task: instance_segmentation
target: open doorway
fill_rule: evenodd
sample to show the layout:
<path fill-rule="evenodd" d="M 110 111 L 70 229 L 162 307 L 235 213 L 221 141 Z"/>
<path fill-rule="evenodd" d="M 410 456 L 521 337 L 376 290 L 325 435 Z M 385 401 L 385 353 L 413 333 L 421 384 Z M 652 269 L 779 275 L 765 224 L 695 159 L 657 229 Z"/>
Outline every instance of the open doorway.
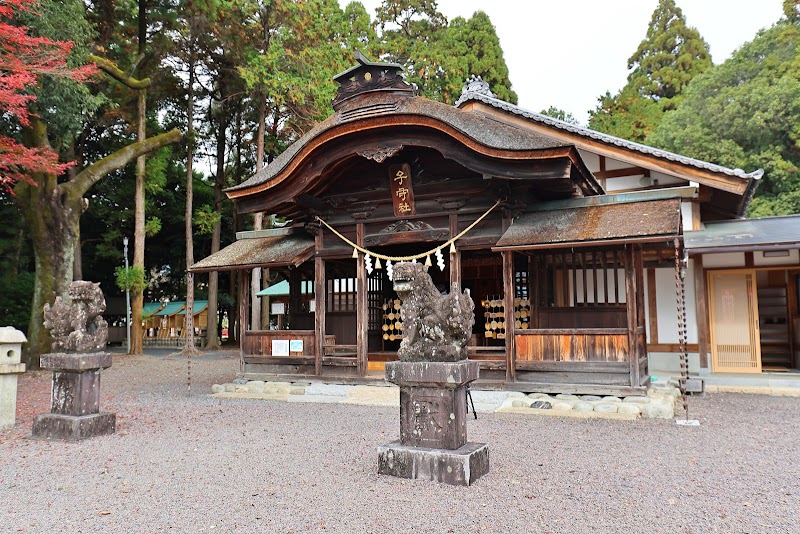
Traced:
<path fill-rule="evenodd" d="M 709 271 L 709 301 L 712 359 L 713 372 L 759 373 L 764 372 L 789 372 L 800 368 L 798 353 L 800 346 L 798 307 L 798 270 L 774 269 Z"/>
<path fill-rule="evenodd" d="M 795 331 L 797 327 L 797 283 L 798 273 L 782 269 L 773 269 L 756 272 L 762 371 L 787 372 L 797 368 L 796 351 L 797 335 Z"/>

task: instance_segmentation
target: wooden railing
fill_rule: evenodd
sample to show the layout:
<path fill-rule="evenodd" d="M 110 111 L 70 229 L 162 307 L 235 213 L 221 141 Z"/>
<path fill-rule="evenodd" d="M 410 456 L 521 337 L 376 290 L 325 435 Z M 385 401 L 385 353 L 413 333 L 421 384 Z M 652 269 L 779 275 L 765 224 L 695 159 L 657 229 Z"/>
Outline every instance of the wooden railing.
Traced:
<path fill-rule="evenodd" d="M 246 331 L 244 342 L 244 354 L 254 356 L 297 357 L 314 357 L 315 351 L 315 340 L 316 338 L 314 330 L 259 330 L 257 331 Z M 289 342 L 289 350 L 278 354 L 273 354 L 273 341 L 285 341 Z M 290 350 L 293 348 L 297 349 L 299 344 L 298 342 L 302 342 L 302 350 Z M 290 343 L 295 340 L 294 344 Z"/>

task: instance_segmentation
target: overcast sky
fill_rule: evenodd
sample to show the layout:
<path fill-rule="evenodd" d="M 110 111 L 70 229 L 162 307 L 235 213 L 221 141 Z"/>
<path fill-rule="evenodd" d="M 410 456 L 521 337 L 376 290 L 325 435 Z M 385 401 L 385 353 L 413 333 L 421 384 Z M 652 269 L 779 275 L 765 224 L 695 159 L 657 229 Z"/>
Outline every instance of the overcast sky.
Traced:
<path fill-rule="evenodd" d="M 509 70 L 512 87 L 519 96 L 519 106 L 538 112 L 552 105 L 570 112 L 584 124 L 588 121 L 587 110 L 595 108 L 597 98 L 607 90 L 615 93 L 627 82 L 627 60 L 645 37 L 649 21 L 658 0 L 438 0 L 439 10 L 449 19 L 459 16 L 469 18 L 476 9 L 485 11 L 495 25 Z M 722 63 L 734 50 L 753 38 L 758 30 L 770 26 L 780 18 L 782 0 L 676 0 L 689 25 L 696 28 L 709 44 L 714 64 Z M 372 17 L 380 0 L 361 0 Z M 349 0 L 338 0 L 343 7 Z"/>

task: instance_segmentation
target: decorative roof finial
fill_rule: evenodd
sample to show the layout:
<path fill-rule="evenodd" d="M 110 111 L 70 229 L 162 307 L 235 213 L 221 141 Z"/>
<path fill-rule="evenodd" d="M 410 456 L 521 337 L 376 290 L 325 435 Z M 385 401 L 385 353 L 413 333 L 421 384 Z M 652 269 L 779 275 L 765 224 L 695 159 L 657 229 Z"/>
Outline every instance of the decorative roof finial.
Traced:
<path fill-rule="evenodd" d="M 462 89 L 462 96 L 471 93 L 476 93 L 486 95 L 484 96 L 496 97 L 496 95 L 491 91 L 488 83 L 483 80 L 481 76 L 477 76 L 473 74 L 466 82 L 466 83 Z"/>
<path fill-rule="evenodd" d="M 356 65 L 335 76 L 334 80 L 340 84 L 336 95 L 332 102 L 334 110 L 338 110 L 342 103 L 359 94 L 380 91 L 389 91 L 413 96 L 413 87 L 403 79 L 402 68 L 401 64 L 384 62 L 371 62 L 361 51 L 355 50 L 354 55 Z"/>

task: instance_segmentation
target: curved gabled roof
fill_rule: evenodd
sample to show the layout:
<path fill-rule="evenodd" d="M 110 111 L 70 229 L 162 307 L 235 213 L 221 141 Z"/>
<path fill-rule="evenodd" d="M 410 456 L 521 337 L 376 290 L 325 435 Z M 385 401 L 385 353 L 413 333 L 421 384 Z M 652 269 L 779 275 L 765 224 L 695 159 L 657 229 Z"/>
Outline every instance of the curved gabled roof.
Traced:
<path fill-rule="evenodd" d="M 762 168 L 749 173 L 741 169 L 731 169 L 726 167 L 634 142 L 569 123 L 538 113 L 527 110 L 487 94 L 482 90 L 465 90 L 455 104 L 456 108 L 469 101 L 478 101 L 493 107 L 563 131 L 651 156 L 693 167 L 744 179 L 760 179 L 764 172 Z"/>
<path fill-rule="evenodd" d="M 226 189 L 227 196 L 234 198 L 271 187 L 270 181 L 279 182 L 276 178 L 295 167 L 299 158 L 321 144 L 341 136 L 371 129 L 404 127 L 423 127 L 436 129 L 470 144 L 472 148 L 487 155 L 516 159 L 513 153 L 518 152 L 520 158 L 530 158 L 532 151 L 546 151 L 554 149 L 568 149 L 574 145 L 544 135 L 497 121 L 492 118 L 465 112 L 451 106 L 424 98 L 390 93 L 372 93 L 362 95 L 344 104 L 333 115 L 310 130 L 258 173 L 239 185 Z M 358 130 L 351 127 L 358 122 Z"/>

